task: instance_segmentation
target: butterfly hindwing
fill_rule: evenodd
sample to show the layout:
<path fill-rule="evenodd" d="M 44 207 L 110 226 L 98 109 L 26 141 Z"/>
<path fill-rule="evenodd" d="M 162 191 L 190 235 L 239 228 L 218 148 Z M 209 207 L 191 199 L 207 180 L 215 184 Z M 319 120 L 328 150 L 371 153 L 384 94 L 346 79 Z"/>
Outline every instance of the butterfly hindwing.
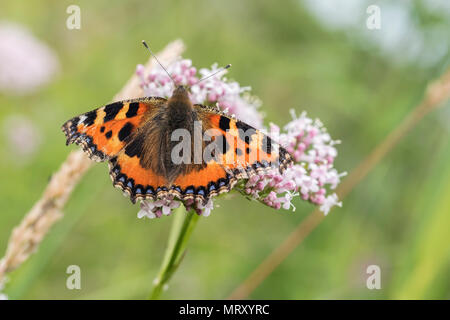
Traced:
<path fill-rule="evenodd" d="M 211 160 L 203 166 L 198 166 L 198 168 L 184 174 L 179 175 L 175 180 L 171 189 L 176 196 L 183 200 L 191 199 L 205 203 L 210 198 L 219 194 L 230 191 L 237 181 L 237 179 L 220 164 L 213 160 Z"/>
<path fill-rule="evenodd" d="M 167 180 L 161 175 L 155 172 L 150 168 L 143 168 L 138 155 L 129 155 L 123 150 L 116 156 L 110 159 L 109 165 L 110 169 L 110 176 L 115 187 L 119 188 L 127 194 L 133 203 L 137 200 L 151 199 L 153 200 L 167 193 Z"/>

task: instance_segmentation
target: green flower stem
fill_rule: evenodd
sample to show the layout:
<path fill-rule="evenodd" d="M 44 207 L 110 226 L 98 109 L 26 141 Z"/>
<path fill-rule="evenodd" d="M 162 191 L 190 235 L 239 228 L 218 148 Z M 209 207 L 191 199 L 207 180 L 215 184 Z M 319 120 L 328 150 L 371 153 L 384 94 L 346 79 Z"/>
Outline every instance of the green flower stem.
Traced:
<path fill-rule="evenodd" d="M 176 210 L 171 229 L 165 254 L 159 273 L 154 282 L 152 291 L 148 299 L 154 300 L 159 299 L 164 287 L 177 269 L 185 254 L 185 250 L 190 236 L 200 216 L 192 210 L 186 213 L 183 205 L 179 205 L 181 206 Z"/>

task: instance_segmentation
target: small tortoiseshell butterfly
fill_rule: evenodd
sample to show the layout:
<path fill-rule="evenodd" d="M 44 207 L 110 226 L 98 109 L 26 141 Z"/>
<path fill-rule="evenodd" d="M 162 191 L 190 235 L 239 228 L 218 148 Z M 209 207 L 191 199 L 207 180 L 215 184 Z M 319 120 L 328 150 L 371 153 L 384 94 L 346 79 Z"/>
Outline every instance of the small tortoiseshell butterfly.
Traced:
<path fill-rule="evenodd" d="M 159 97 L 146 97 L 115 102 L 68 120 L 62 127 L 67 139 L 66 144 L 75 143 L 81 146 L 93 161 L 109 161 L 110 173 L 113 184 L 127 194 L 133 203 L 139 200 L 151 199 L 156 200 L 169 194 L 181 200 L 191 199 L 205 203 L 212 197 L 231 190 L 239 179 L 247 179 L 253 174 L 276 167 L 281 171 L 292 162 L 290 155 L 269 137 L 258 130 L 214 108 L 198 104 L 194 104 L 190 101 L 187 88 L 178 85 L 169 100 Z M 219 152 L 208 159 L 201 159 L 200 163 L 188 163 L 174 164 L 171 158 L 171 152 L 177 142 L 172 141 L 171 135 L 174 130 L 182 128 L 188 130 L 194 137 L 194 124 L 201 120 L 202 134 L 213 128 L 222 135 L 221 139 L 211 138 L 212 142 L 222 141 L 217 144 Z M 195 152 L 192 147 L 192 160 Z M 201 150 L 205 149 L 204 141 Z"/>

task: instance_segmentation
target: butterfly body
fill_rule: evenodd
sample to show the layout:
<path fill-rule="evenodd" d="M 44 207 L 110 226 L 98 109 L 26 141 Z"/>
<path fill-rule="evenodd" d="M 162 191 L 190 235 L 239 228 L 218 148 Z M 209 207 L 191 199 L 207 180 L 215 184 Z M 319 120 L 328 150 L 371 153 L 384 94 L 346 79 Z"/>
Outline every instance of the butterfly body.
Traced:
<path fill-rule="evenodd" d="M 108 161 L 113 184 L 129 196 L 132 201 L 150 199 L 156 200 L 166 196 L 172 196 L 182 200 L 190 199 L 204 203 L 213 196 L 230 191 L 239 179 L 249 178 L 253 174 L 275 167 L 282 171 L 292 160 L 287 152 L 258 130 L 221 112 L 217 109 L 191 103 L 188 92 L 183 86 L 178 86 L 169 99 L 150 97 L 121 101 L 113 103 L 70 119 L 61 127 L 69 143 L 79 144 L 94 161 Z M 174 150 L 180 142 L 173 139 L 173 133 L 177 130 L 181 130 L 191 138 L 187 150 L 188 160 L 181 163 L 174 161 Z M 209 149 L 213 150 L 208 157 L 203 156 Z M 207 139 L 196 140 L 198 136 Z M 195 129 L 200 122 L 200 130 Z"/>

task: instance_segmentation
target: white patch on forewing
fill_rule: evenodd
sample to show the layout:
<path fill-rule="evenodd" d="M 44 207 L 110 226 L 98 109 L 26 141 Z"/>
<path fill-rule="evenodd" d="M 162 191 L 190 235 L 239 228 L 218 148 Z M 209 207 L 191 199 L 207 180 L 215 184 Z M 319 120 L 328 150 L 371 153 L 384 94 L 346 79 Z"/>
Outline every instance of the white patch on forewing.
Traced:
<path fill-rule="evenodd" d="M 86 121 L 87 116 L 83 115 L 82 114 L 79 118 L 79 123 L 84 123 L 85 119 Z"/>

